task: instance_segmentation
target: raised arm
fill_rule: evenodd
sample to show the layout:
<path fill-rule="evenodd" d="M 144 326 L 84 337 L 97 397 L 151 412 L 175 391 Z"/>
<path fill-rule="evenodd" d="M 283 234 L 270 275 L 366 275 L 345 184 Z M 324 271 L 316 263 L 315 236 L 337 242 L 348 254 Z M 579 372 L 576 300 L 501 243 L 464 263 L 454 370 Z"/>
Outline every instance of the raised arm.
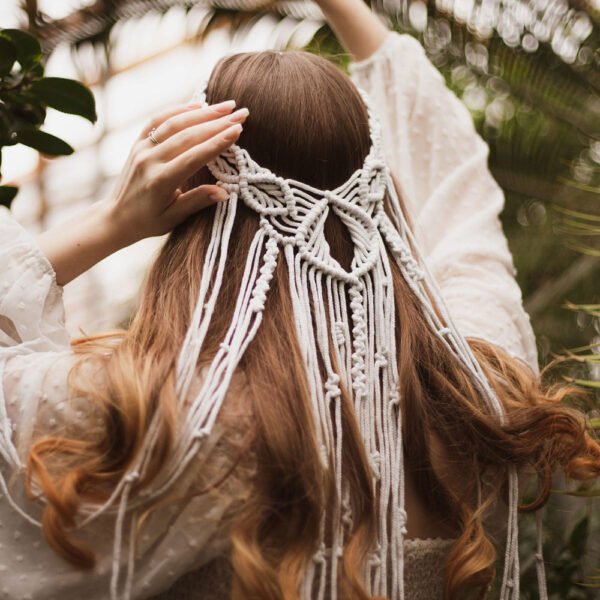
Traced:
<path fill-rule="evenodd" d="M 325 14 L 347 48 L 358 59 L 349 67 L 355 83 L 366 92 L 381 123 L 386 160 L 395 177 L 428 264 L 457 326 L 464 336 L 481 338 L 499 346 L 537 370 L 537 356 L 534 336 L 528 317 L 523 309 L 520 290 L 515 280 L 512 259 L 499 219 L 505 196 L 488 169 L 489 147 L 476 131 L 469 111 L 446 85 L 443 76 L 429 60 L 421 44 L 413 37 L 388 31 L 360 0 L 319 0 Z"/>
<path fill-rule="evenodd" d="M 133 147 L 116 188 L 115 198 L 110 201 L 96 203 L 72 219 L 40 235 L 39 245 L 53 267 L 58 285 L 64 285 L 104 258 L 120 249 L 144 238 L 165 234 L 190 215 L 209 205 L 227 198 L 226 192 L 214 185 L 204 185 L 182 193 L 179 188 L 187 178 L 228 147 L 238 138 L 248 112 L 245 108 L 232 113 L 235 103 L 231 101 L 203 109 L 198 104 L 177 107 L 157 116 L 144 129 Z M 148 136 L 152 129 L 158 143 L 154 143 Z"/>
<path fill-rule="evenodd" d="M 388 33 L 387 29 L 362 0 L 317 0 L 317 1 L 329 24 L 343 45 L 353 58 L 358 61 L 367 58 L 379 48 Z"/>

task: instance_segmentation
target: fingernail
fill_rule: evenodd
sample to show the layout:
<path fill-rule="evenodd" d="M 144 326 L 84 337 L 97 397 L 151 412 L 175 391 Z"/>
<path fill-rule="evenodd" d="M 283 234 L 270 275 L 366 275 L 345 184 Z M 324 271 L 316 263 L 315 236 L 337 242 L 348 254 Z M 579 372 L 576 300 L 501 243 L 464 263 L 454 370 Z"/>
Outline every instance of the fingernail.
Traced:
<path fill-rule="evenodd" d="M 233 126 L 226 130 L 223 136 L 223 139 L 228 142 L 231 142 L 237 139 L 241 133 L 243 129 L 241 123 Z"/>
<path fill-rule="evenodd" d="M 228 119 L 232 122 L 241 122 L 245 120 L 249 114 L 249 110 L 246 108 L 242 108 L 233 113 Z"/>
<path fill-rule="evenodd" d="M 221 189 L 218 191 L 214 192 L 209 195 L 209 199 L 215 202 L 221 202 L 226 200 L 229 198 L 229 194 L 225 190 Z"/>
<path fill-rule="evenodd" d="M 229 112 L 234 109 L 236 104 L 235 100 L 229 100 L 210 106 L 214 111 L 220 113 L 225 114 Z"/>

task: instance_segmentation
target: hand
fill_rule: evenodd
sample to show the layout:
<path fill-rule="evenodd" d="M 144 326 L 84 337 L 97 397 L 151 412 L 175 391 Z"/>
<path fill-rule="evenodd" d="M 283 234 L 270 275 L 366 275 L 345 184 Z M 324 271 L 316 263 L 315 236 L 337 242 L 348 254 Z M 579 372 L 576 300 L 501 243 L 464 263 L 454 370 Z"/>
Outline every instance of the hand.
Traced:
<path fill-rule="evenodd" d="M 203 185 L 183 193 L 180 188 L 184 181 L 237 140 L 248 112 L 245 108 L 232 113 L 235 103 L 231 101 L 206 108 L 194 105 L 172 109 L 156 117 L 144 129 L 133 147 L 116 187 L 114 199 L 108 202 L 97 202 L 69 220 L 41 234 L 38 239 L 40 247 L 53 267 L 58 285 L 64 285 L 106 257 L 124 247 L 141 239 L 166 233 L 191 214 L 209 205 L 227 199 L 227 193 L 215 185 Z M 153 143 L 148 136 L 153 128 L 158 144 Z"/>
<path fill-rule="evenodd" d="M 115 196 L 109 210 L 108 221 L 119 245 L 124 246 L 144 238 L 165 234 L 193 213 L 216 202 L 227 199 L 227 192 L 214 185 L 203 185 L 183 193 L 180 188 L 184 181 L 237 140 L 242 130 L 242 124 L 248 116 L 248 110 L 244 108 L 231 113 L 235 106 L 234 100 L 203 108 L 198 104 L 175 108 L 158 115 L 144 128 L 133 147 L 115 188 Z M 149 136 L 152 129 L 158 143 L 154 143 Z"/>

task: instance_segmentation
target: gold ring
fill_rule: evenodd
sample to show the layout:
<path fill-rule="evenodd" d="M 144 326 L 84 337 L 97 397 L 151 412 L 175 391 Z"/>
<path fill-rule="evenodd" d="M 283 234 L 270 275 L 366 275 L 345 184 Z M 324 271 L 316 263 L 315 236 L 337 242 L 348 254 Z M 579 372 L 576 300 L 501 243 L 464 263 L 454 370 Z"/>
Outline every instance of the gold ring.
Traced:
<path fill-rule="evenodd" d="M 150 131 L 149 136 L 150 140 L 155 144 L 159 144 L 159 141 L 156 139 L 155 134 L 156 128 L 154 128 Z"/>

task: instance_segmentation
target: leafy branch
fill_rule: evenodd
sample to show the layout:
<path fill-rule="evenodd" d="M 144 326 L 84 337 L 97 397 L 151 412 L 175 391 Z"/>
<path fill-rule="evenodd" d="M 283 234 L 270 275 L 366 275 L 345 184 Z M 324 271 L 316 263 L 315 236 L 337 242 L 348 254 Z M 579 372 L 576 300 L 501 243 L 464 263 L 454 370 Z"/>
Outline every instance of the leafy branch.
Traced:
<path fill-rule="evenodd" d="M 44 77 L 43 53 L 39 41 L 29 33 L 16 29 L 0 29 L 0 168 L 2 163 L 2 151 L 4 147 L 20 144 L 30 147 L 47 156 L 59 156 L 72 154 L 73 149 L 69 144 L 60 138 L 40 129 L 45 122 L 48 106 L 61 112 L 80 116 L 93 123 L 97 120 L 94 96 L 88 88 L 74 80 L 57 77 Z M 9 207 L 18 192 L 18 187 L 7 185 L 0 185 L 0 204 Z"/>

